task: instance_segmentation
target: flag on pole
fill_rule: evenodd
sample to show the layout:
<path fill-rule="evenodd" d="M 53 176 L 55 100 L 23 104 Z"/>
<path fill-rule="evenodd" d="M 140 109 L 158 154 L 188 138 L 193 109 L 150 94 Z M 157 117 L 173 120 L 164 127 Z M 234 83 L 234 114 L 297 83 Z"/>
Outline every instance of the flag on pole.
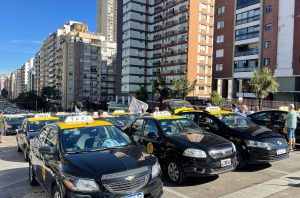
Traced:
<path fill-rule="evenodd" d="M 134 114 L 141 113 L 143 113 L 143 111 L 145 112 L 148 108 L 148 104 L 135 98 L 136 97 L 132 97 L 132 98 L 129 108 L 130 112 Z"/>

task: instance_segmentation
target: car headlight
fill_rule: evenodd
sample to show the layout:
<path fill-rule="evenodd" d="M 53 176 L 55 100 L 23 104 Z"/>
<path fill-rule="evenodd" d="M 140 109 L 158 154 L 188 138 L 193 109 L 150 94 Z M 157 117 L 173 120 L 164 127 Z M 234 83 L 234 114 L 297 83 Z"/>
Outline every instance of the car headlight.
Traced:
<path fill-rule="evenodd" d="M 198 158 L 206 158 L 207 156 L 205 152 L 205 151 L 197 149 L 186 149 L 183 154 L 184 156 Z"/>
<path fill-rule="evenodd" d="M 234 143 L 232 143 L 233 151 L 234 152 L 236 152 L 236 147 Z"/>
<path fill-rule="evenodd" d="M 152 167 L 152 172 L 151 173 L 152 179 L 156 178 L 160 173 L 161 172 L 161 168 L 158 162 L 156 162 Z"/>
<path fill-rule="evenodd" d="M 251 140 L 245 140 L 245 142 L 248 147 L 263 148 L 267 148 L 269 147 L 268 143 L 264 142 L 255 141 Z"/>
<path fill-rule="evenodd" d="M 74 191 L 87 192 L 99 191 L 100 190 L 98 185 L 97 184 L 94 179 L 87 179 L 72 177 L 65 177 L 64 180 L 65 185 L 70 189 Z"/>

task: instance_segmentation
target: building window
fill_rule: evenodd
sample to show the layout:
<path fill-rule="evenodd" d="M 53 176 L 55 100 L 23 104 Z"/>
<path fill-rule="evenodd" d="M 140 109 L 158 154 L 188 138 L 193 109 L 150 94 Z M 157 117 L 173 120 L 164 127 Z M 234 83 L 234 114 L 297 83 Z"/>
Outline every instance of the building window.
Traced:
<path fill-rule="evenodd" d="M 266 9 L 266 13 L 271 13 L 272 11 L 272 6 L 267 6 Z"/>
<path fill-rule="evenodd" d="M 265 27 L 265 31 L 271 31 L 272 29 L 272 24 L 266 24 Z"/>
<path fill-rule="evenodd" d="M 270 58 L 265 58 L 264 60 L 264 64 L 265 66 L 269 66 L 270 64 Z"/>
<path fill-rule="evenodd" d="M 225 6 L 222 6 L 218 8 L 218 15 L 225 13 Z"/>
<path fill-rule="evenodd" d="M 205 89 L 205 87 L 203 86 L 199 86 L 199 90 L 202 91 L 206 90 Z"/>
<path fill-rule="evenodd" d="M 224 41 L 224 35 L 221 35 L 217 36 L 217 43 L 223 43 Z"/>
<path fill-rule="evenodd" d="M 225 28 L 224 27 L 224 21 L 221 21 L 217 22 L 217 29 Z"/>
<path fill-rule="evenodd" d="M 223 64 L 216 64 L 216 71 L 223 71 Z"/>
<path fill-rule="evenodd" d="M 266 49 L 271 48 L 271 41 L 266 41 L 265 43 L 265 47 Z"/>
<path fill-rule="evenodd" d="M 224 49 L 218 49 L 220 50 L 216 50 L 216 58 L 224 57 Z"/>

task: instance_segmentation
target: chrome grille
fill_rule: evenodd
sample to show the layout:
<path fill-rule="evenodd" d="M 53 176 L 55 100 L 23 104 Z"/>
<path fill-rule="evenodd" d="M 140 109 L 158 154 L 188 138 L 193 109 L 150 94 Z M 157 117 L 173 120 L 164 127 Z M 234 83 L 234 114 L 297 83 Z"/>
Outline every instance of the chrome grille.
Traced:
<path fill-rule="evenodd" d="M 121 172 L 105 175 L 103 175 L 101 179 L 103 185 L 106 189 L 112 193 L 117 194 L 126 194 L 133 193 L 139 190 L 145 186 L 148 182 L 150 178 L 150 172 L 148 168 L 145 167 L 137 169 Z"/>
<path fill-rule="evenodd" d="M 215 159 L 225 158 L 228 157 L 232 156 L 233 152 L 233 148 L 229 147 L 231 148 L 228 148 L 216 149 L 209 151 L 210 156 Z"/>

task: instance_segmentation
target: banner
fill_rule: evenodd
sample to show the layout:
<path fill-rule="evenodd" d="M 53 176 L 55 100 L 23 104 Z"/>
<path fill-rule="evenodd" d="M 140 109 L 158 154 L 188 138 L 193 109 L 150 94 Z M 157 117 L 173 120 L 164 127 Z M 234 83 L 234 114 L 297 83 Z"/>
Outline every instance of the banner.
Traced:
<path fill-rule="evenodd" d="M 136 97 L 132 97 L 132 100 L 129 107 L 129 111 L 134 114 L 146 112 L 148 109 L 148 104 L 135 98 Z"/>

